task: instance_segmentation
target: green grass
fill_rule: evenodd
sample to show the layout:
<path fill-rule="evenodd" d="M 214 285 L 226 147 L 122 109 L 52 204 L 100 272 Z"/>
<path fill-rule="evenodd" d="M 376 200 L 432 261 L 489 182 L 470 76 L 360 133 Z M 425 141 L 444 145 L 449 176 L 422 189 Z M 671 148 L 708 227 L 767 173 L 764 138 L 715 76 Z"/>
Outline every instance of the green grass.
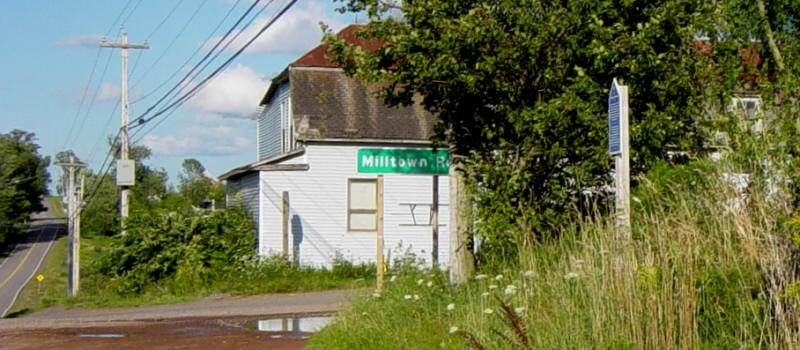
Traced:
<path fill-rule="evenodd" d="M 67 237 L 64 236 L 57 239 L 53 244 L 42 264 L 37 272 L 45 277 L 42 282 L 38 282 L 35 277 L 25 286 L 17 300 L 7 316 L 8 317 L 20 316 L 25 314 L 34 312 L 54 305 L 58 303 L 66 297 L 67 267 L 66 268 Z"/>
<path fill-rule="evenodd" d="M 49 196 L 52 209 L 57 218 L 61 218 L 62 219 L 66 218 L 66 214 L 65 210 L 61 201 L 61 197 L 59 196 Z"/>
<path fill-rule="evenodd" d="M 636 195 L 656 201 L 634 201 L 633 240 L 618 233 L 609 220 L 585 221 L 564 230 L 561 238 L 521 247 L 519 265 L 500 268 L 500 274 L 481 275 L 459 287 L 450 287 L 441 273 L 405 267 L 391 272 L 394 278 L 380 296 L 365 293 L 338 317 L 337 321 L 311 338 L 308 349 L 590 349 L 733 349 L 787 349 L 796 348 L 800 340 L 796 317 L 800 299 L 791 293 L 794 280 L 789 246 L 779 237 L 785 233 L 781 220 L 789 211 L 778 201 L 762 202 L 756 192 L 750 195 L 750 205 L 736 209 L 734 204 L 739 197 L 726 185 L 714 181 L 718 174 L 712 172 L 702 184 L 680 176 L 666 186 L 644 182 Z"/>
<path fill-rule="evenodd" d="M 67 237 L 61 237 L 53 245 L 38 272 L 45 276 L 45 280 L 40 283 L 33 279 L 23 290 L 9 314 L 13 317 L 32 313 L 54 305 L 61 305 L 68 308 L 129 307 L 175 303 L 199 299 L 218 294 L 243 295 L 313 291 L 336 289 L 357 289 L 374 285 L 374 267 L 365 265 L 361 266 L 343 265 L 330 270 L 326 269 L 300 268 L 281 263 L 273 259 L 233 275 L 220 276 L 196 285 L 177 285 L 167 282 L 158 286 L 151 286 L 138 294 L 120 293 L 108 286 L 114 286 L 113 282 L 104 277 L 93 273 L 89 265 L 100 257 L 116 238 L 103 236 L 82 237 L 81 244 L 81 291 L 77 297 L 66 297 L 67 268 L 66 263 Z"/>

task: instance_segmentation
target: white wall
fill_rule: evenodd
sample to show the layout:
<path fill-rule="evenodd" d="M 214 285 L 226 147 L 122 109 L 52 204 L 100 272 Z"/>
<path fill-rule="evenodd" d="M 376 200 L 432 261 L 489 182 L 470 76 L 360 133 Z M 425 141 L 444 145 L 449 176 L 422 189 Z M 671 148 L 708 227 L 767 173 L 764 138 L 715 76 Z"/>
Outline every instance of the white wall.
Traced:
<path fill-rule="evenodd" d="M 354 262 L 372 262 L 375 258 L 375 232 L 346 232 L 347 186 L 349 178 L 377 178 L 376 174 L 357 174 L 356 156 L 359 146 L 349 145 L 312 144 L 306 146 L 305 158 L 310 166 L 308 171 L 265 171 L 260 173 L 261 211 L 259 229 L 260 255 L 281 253 L 282 239 L 280 231 L 280 195 L 282 191 L 289 191 L 290 203 L 290 224 L 292 232 L 290 236 L 290 247 L 299 246 L 299 259 L 302 264 L 328 266 L 337 253 Z M 419 257 L 430 262 L 432 242 L 431 228 L 427 223 L 432 194 L 432 176 L 386 174 L 384 178 L 384 238 L 386 253 L 393 258 L 398 257 L 397 248 L 409 249 Z M 439 176 L 440 215 L 439 254 L 440 264 L 447 264 L 449 248 L 449 181 L 447 176 Z M 424 204 L 417 207 L 415 213 L 417 222 L 426 226 L 410 226 L 414 220 L 408 203 Z M 298 158 L 288 161 L 296 163 Z"/>

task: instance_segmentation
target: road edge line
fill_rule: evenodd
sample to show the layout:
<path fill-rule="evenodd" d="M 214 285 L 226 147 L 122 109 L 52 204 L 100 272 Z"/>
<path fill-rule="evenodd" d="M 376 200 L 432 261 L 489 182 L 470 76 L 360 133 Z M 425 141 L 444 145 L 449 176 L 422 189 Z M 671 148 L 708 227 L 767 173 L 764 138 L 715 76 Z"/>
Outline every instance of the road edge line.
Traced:
<path fill-rule="evenodd" d="M 49 253 L 52 246 L 58 236 L 58 230 L 55 230 L 52 238 L 49 242 L 45 251 L 42 255 L 32 273 L 21 286 L 17 291 L 11 301 L 9 305 L 0 315 L 0 319 L 5 318 L 8 311 L 12 309 L 16 302 L 23 289 L 28 285 L 33 277 L 34 277 L 41 267 L 41 265 Z M 33 249 L 33 247 L 30 248 Z"/>

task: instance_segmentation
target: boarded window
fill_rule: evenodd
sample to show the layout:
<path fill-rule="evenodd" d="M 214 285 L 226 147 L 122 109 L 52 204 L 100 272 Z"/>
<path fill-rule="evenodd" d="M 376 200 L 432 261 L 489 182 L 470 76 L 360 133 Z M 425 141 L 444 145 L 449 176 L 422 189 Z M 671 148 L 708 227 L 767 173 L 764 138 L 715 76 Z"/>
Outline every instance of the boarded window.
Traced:
<path fill-rule="evenodd" d="M 377 227 L 377 183 L 375 179 L 350 179 L 348 182 L 348 231 L 376 231 Z"/>

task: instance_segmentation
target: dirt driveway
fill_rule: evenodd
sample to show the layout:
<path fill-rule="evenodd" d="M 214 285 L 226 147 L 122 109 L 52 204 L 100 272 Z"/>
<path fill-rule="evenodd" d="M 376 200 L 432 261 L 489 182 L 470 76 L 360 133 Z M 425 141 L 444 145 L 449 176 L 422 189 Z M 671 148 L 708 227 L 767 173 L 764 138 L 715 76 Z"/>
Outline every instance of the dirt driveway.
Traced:
<path fill-rule="evenodd" d="M 3 349 L 195 349 L 301 349 L 312 332 L 323 326 L 329 318 L 319 316 L 334 314 L 354 295 L 355 291 L 326 291 L 318 292 L 268 295 L 245 297 L 231 297 L 225 296 L 178 304 L 133 308 L 78 310 L 48 309 L 30 316 L 16 319 L 0 319 L 0 343 Z"/>

